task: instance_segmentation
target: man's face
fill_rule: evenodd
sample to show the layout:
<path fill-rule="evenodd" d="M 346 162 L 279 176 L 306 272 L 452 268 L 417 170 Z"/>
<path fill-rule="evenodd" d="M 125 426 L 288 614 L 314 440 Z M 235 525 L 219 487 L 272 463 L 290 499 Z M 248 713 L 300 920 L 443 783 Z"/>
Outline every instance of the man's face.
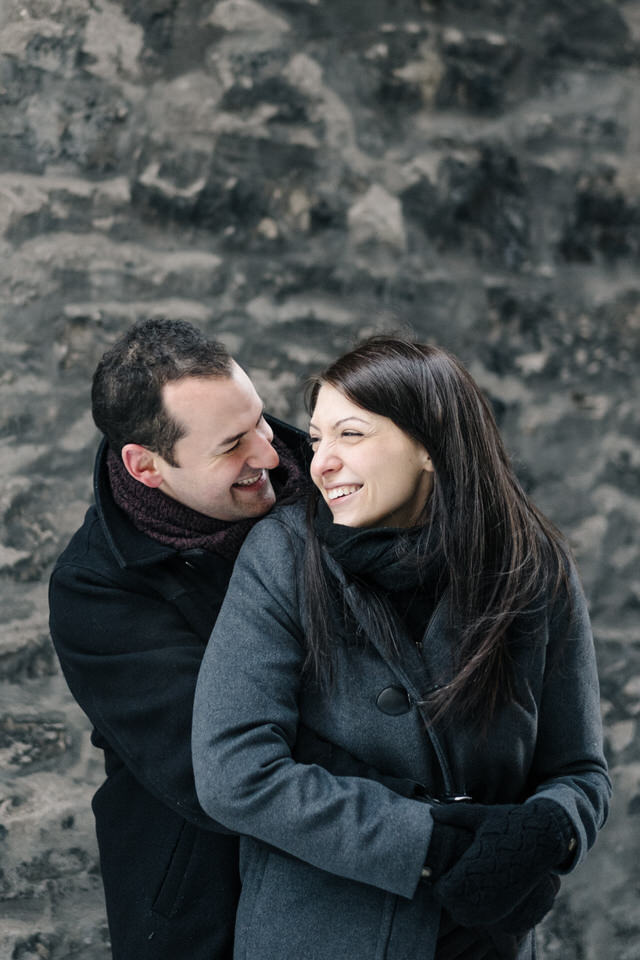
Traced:
<path fill-rule="evenodd" d="M 263 417 L 263 405 L 246 373 L 234 362 L 230 376 L 218 378 L 188 378 L 164 385 L 163 400 L 167 412 L 186 428 L 186 434 L 175 444 L 173 455 L 179 466 L 171 466 L 160 456 L 154 455 L 155 465 L 162 478 L 159 488 L 167 495 L 204 515 L 226 521 L 235 521 L 262 516 L 274 505 L 275 495 L 268 472 L 278 466 L 279 458 L 271 443 L 274 434 Z"/>

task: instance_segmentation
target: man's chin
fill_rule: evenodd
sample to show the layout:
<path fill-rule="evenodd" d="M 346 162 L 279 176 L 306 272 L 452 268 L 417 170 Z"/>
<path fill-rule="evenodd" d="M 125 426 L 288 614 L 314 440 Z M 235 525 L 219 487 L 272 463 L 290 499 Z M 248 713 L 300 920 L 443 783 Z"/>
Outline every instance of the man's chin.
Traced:
<path fill-rule="evenodd" d="M 236 502 L 237 510 L 242 514 L 244 518 L 255 518 L 263 516 L 267 514 L 275 504 L 276 500 L 275 493 L 270 483 L 260 493 L 255 495 L 255 497 L 239 499 Z"/>
<path fill-rule="evenodd" d="M 271 487 L 270 494 L 264 497 L 260 505 L 260 515 L 264 515 L 272 509 L 276 502 L 276 497 L 275 493 Z"/>

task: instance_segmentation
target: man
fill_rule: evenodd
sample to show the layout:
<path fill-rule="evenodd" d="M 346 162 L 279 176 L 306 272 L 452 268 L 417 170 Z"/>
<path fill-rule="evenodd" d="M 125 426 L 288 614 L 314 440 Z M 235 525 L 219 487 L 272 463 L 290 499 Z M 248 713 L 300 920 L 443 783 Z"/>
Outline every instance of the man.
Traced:
<path fill-rule="evenodd" d="M 182 321 L 148 320 L 134 326 L 103 356 L 93 378 L 92 413 L 104 438 L 97 455 L 94 485 L 95 503 L 55 566 L 50 585 L 50 630 L 69 688 L 93 724 L 93 744 L 104 751 L 106 778 L 93 803 L 114 960 L 230 960 L 238 889 L 237 840 L 205 815 L 197 803 L 191 766 L 190 737 L 193 695 L 202 654 L 223 599 L 235 557 L 248 530 L 279 499 L 298 492 L 305 483 L 301 433 L 264 415 L 262 404 L 250 380 L 222 346 Z"/>

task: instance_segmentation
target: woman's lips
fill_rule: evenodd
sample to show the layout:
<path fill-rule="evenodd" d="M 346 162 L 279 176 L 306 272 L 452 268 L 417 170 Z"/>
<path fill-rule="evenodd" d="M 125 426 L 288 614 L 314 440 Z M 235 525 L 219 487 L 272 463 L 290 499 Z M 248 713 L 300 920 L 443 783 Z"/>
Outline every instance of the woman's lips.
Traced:
<path fill-rule="evenodd" d="M 325 490 L 326 496 L 329 503 L 334 503 L 352 495 L 360 490 L 362 486 L 361 484 L 344 484 Z"/>

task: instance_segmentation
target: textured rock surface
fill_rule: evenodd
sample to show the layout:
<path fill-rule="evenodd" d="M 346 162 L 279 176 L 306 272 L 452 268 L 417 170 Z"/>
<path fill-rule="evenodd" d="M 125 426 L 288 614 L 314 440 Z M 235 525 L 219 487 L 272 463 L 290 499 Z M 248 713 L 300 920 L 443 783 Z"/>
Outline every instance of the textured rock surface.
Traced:
<path fill-rule="evenodd" d="M 0 616 L 0 959 L 104 960 L 109 954 L 89 800 L 102 775 L 84 720 L 60 677 L 47 634 L 46 583 L 52 561 L 81 519 L 90 495 L 95 433 L 88 411 L 89 379 L 100 353 L 132 319 L 153 314 L 187 317 L 225 340 L 253 376 L 272 412 L 303 424 L 300 384 L 305 376 L 367 331 L 402 326 L 457 351 L 489 394 L 526 488 L 572 539 L 589 596 L 600 663 L 608 755 L 617 792 L 610 820 L 590 858 L 564 885 L 558 907 L 539 932 L 544 957 L 565 960 L 631 960 L 640 956 L 639 858 L 640 772 L 639 518 L 640 190 L 637 162 L 640 145 L 640 3 L 599 0 L 394 0 L 295 0 L 3 0 L 0 11 L 0 577 L 3 592 Z"/>

